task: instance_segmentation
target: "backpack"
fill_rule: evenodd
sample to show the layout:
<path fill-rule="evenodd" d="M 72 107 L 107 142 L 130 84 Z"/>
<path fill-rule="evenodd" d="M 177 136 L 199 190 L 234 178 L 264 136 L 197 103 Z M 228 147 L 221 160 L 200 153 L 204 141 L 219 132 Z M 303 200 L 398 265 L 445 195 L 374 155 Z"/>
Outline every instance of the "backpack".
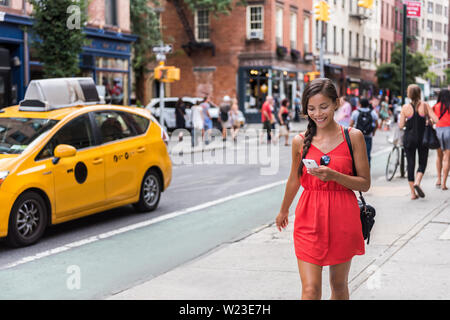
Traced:
<path fill-rule="evenodd" d="M 363 134 L 364 136 L 368 136 L 372 133 L 374 129 L 373 124 L 373 118 L 371 112 L 371 111 L 362 112 L 364 111 L 359 111 L 358 119 L 357 120 L 357 124 L 356 128 L 360 130 Z"/>

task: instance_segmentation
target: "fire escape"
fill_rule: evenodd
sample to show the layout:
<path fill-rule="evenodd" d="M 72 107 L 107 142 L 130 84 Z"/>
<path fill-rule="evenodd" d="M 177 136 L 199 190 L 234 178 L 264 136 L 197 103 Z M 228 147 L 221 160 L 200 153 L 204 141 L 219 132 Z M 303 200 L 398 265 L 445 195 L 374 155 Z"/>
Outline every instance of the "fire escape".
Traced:
<path fill-rule="evenodd" d="M 188 43 L 182 45 L 182 47 L 188 56 L 195 52 L 203 50 L 211 50 L 213 57 L 215 54 L 215 45 L 211 42 L 203 42 L 197 41 L 193 30 L 189 23 L 184 10 L 183 9 L 183 4 L 184 4 L 183 0 L 168 0 L 168 2 L 172 2 L 174 6 L 186 33 L 188 37 L 189 41 Z"/>

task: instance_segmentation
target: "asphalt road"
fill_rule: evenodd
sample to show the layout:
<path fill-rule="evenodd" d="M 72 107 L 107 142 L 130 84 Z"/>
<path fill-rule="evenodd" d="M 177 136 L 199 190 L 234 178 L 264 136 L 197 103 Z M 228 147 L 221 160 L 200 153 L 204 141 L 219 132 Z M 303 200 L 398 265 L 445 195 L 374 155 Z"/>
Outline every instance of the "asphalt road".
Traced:
<path fill-rule="evenodd" d="M 195 258 L 223 244 L 246 236 L 262 225 L 273 221 L 280 206 L 284 190 L 284 182 L 289 174 L 291 159 L 291 149 L 282 145 L 270 148 L 271 157 L 267 157 L 267 148 L 257 148 L 254 140 L 228 146 L 226 155 L 220 151 L 178 155 L 173 155 L 174 167 L 172 184 L 162 196 L 159 208 L 154 213 L 136 214 L 130 205 L 78 220 L 50 227 L 41 241 L 34 246 L 13 250 L 0 242 L 0 282 L 2 286 L 0 299 L 93 299 L 105 297 L 152 278 Z M 389 145 L 386 140 L 387 132 L 379 132 L 375 138 L 373 148 L 372 179 L 383 179 Z M 305 124 L 295 127 L 300 130 Z"/>

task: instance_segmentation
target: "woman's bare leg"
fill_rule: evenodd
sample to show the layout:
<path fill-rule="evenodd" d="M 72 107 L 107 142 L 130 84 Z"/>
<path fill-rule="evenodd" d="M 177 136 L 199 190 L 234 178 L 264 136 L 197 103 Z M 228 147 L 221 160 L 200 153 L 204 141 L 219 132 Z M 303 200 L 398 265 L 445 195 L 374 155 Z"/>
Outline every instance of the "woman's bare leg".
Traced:
<path fill-rule="evenodd" d="M 302 284 L 302 300 L 320 300 L 322 291 L 322 273 L 323 267 L 321 266 L 310 263 L 300 260 L 298 260 L 298 266 L 301 280 Z"/>
<path fill-rule="evenodd" d="M 438 148 L 440 149 L 437 149 L 436 170 L 437 168 L 437 178 L 436 185 L 439 186 L 441 185 L 441 178 L 443 166 L 443 153 L 442 149 Z"/>
<path fill-rule="evenodd" d="M 348 277 L 350 269 L 351 263 L 351 259 L 350 261 L 343 263 L 335 265 L 330 266 L 330 284 L 332 293 L 331 296 L 331 300 L 349 300 Z"/>
<path fill-rule="evenodd" d="M 443 190 L 447 190 L 447 188 L 448 188 L 446 184 L 450 169 L 450 150 L 444 150 L 443 153 L 443 168 L 442 185 L 441 185 Z"/>

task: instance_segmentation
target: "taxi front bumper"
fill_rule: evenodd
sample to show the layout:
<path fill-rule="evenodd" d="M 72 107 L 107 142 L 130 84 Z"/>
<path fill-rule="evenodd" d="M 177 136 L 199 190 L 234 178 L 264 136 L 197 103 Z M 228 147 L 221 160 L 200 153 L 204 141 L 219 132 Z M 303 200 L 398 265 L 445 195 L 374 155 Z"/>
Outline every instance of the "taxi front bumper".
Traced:
<path fill-rule="evenodd" d="M 16 197 L 17 196 L 11 193 L 5 192 L 0 189 L 0 238 L 5 237 L 7 236 L 8 230 L 8 225 L 10 213 Z"/>

